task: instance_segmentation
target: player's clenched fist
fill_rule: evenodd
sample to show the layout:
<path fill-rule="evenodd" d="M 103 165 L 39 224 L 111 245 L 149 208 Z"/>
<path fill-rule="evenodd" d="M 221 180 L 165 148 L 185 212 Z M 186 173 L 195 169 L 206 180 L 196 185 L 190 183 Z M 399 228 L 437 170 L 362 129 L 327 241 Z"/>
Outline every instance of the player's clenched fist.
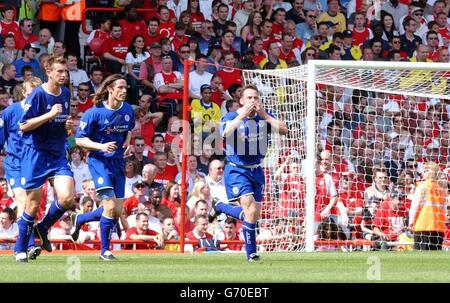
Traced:
<path fill-rule="evenodd" d="M 53 118 L 57 116 L 62 113 L 63 110 L 62 105 L 62 104 L 54 104 L 51 109 L 49 113 L 50 113 L 50 114 Z"/>

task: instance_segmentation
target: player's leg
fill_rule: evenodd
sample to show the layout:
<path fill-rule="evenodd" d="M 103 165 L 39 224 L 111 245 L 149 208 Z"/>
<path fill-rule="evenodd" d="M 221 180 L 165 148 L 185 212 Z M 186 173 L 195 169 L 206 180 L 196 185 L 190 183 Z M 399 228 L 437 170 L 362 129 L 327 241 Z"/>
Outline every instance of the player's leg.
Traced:
<path fill-rule="evenodd" d="M 47 213 L 43 218 L 40 223 L 36 225 L 35 230 L 36 234 L 42 242 L 41 244 L 42 248 L 50 252 L 53 251 L 49 240 L 48 239 L 48 232 L 51 227 L 58 221 L 67 210 L 71 208 L 73 204 L 74 194 L 74 182 L 73 178 L 69 175 L 58 175 L 50 180 L 54 188 L 55 193 L 57 198 L 50 206 Z"/>
<path fill-rule="evenodd" d="M 103 213 L 104 209 L 103 205 L 90 212 L 84 213 L 78 213 L 72 212 L 71 217 L 72 224 L 75 228 L 71 235 L 73 241 L 77 241 L 79 236 L 79 233 L 82 227 L 85 223 L 96 221 L 100 221 L 100 219 Z"/>
<path fill-rule="evenodd" d="M 27 199 L 27 191 L 19 187 L 16 187 L 12 189 L 14 196 L 14 198 L 17 204 L 17 216 L 18 220 L 20 220 L 24 210 Z M 38 246 L 36 246 L 35 241 L 34 233 L 32 229 L 28 242 L 27 247 L 28 260 L 29 259 L 33 260 L 36 259 L 40 254 L 42 249 Z"/>
<path fill-rule="evenodd" d="M 100 219 L 100 228 L 101 248 L 100 259 L 107 261 L 110 261 L 116 259 L 112 254 L 110 250 L 110 243 L 112 231 L 117 223 L 118 216 L 116 214 L 116 209 L 120 208 L 120 202 L 115 198 L 115 194 L 112 188 L 105 189 L 99 190 L 99 194 L 103 201 L 103 213 Z"/>
<path fill-rule="evenodd" d="M 16 257 L 16 262 L 27 262 L 27 251 L 29 239 L 32 235 L 33 228 L 36 217 L 37 211 L 38 213 L 41 197 L 41 188 L 30 190 L 27 191 L 26 203 L 21 216 L 18 222 L 19 234 L 15 245 L 14 250 Z"/>
<path fill-rule="evenodd" d="M 260 216 L 261 207 L 259 203 L 256 202 L 254 196 L 250 194 L 241 197 L 240 200 L 244 213 L 244 219 L 242 227 L 244 237 L 246 254 L 249 261 L 255 261 L 259 260 L 259 256 L 256 255 L 257 248 L 256 241 L 256 223 Z"/>

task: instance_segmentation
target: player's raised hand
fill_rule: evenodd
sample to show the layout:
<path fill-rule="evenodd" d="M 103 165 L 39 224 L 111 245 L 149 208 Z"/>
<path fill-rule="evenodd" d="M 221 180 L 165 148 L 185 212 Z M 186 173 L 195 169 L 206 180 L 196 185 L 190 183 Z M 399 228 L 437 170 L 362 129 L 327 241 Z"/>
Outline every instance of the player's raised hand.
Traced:
<path fill-rule="evenodd" d="M 103 144 L 103 146 L 102 151 L 105 152 L 110 153 L 114 152 L 117 149 L 116 142 L 114 141 L 110 142 L 108 142 Z"/>
<path fill-rule="evenodd" d="M 61 114 L 63 110 L 62 108 L 62 104 L 54 104 L 51 109 L 49 113 L 50 113 L 51 117 L 54 118 L 60 114 Z"/>
<path fill-rule="evenodd" d="M 255 104 L 253 103 L 249 103 L 245 105 L 244 105 L 242 109 L 242 111 L 240 115 L 241 118 L 246 118 L 244 117 L 252 116 L 254 114 L 255 110 Z"/>

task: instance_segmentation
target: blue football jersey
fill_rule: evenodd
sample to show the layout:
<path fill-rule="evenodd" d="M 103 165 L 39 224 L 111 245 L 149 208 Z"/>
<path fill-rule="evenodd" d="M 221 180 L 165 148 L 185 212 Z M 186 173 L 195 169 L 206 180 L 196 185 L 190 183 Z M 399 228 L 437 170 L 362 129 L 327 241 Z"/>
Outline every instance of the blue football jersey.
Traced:
<path fill-rule="evenodd" d="M 23 107 L 26 101 L 23 101 L 14 103 L 6 108 L 2 114 L 2 117 L 0 123 L 0 149 L 5 148 L 8 155 L 13 157 L 20 158 L 22 150 L 22 131 L 20 130 L 19 123 L 21 118 L 23 114 Z"/>
<path fill-rule="evenodd" d="M 123 158 L 124 154 L 123 145 L 127 137 L 128 131 L 130 131 L 134 128 L 135 124 L 134 112 L 132 108 L 129 104 L 124 102 L 120 108 L 115 110 L 108 107 L 105 102 L 99 107 L 95 106 L 86 111 L 83 116 L 76 134 L 76 138 L 88 138 L 93 141 L 99 143 L 116 142 L 117 149 L 111 153 L 107 153 L 97 150 L 89 152 L 93 156 L 99 156 L 113 158 Z"/>
<path fill-rule="evenodd" d="M 57 116 L 53 119 L 45 123 L 39 127 L 31 131 L 23 133 L 23 144 L 29 145 L 39 150 L 46 151 L 52 154 L 57 155 L 65 154 L 65 145 L 67 137 L 67 132 L 65 124 L 69 115 L 70 103 L 70 93 L 69 89 L 63 86 L 59 95 L 54 95 L 46 91 L 41 85 L 32 92 L 25 101 L 24 109 L 24 113 L 20 121 L 21 124 L 26 122 L 28 120 L 40 116 L 49 112 L 54 104 L 62 104 L 62 113 Z"/>
<path fill-rule="evenodd" d="M 245 118 L 233 133 L 226 137 L 225 138 L 227 161 L 231 162 L 238 165 L 253 165 L 260 164 L 262 160 L 265 156 L 268 148 L 271 129 L 271 125 L 265 120 L 258 115 L 252 118 Z M 229 112 L 222 118 L 220 130 L 222 135 L 227 124 L 238 116 L 238 112 Z"/>

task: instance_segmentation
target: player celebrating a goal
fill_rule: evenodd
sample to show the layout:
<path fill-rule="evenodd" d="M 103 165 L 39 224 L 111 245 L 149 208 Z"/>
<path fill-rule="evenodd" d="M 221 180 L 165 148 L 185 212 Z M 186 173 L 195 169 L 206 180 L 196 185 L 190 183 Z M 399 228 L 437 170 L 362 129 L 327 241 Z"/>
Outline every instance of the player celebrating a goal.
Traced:
<path fill-rule="evenodd" d="M 265 181 L 264 173 L 261 166 L 261 162 L 267 151 L 270 133 L 277 132 L 284 136 L 288 131 L 285 122 L 278 120 L 264 110 L 260 101 L 259 92 L 255 86 L 249 85 L 244 87 L 240 101 L 242 107 L 236 112 L 229 112 L 222 119 L 221 132 L 226 141 L 227 164 L 224 173 L 224 179 L 227 196 L 230 202 L 239 201 L 239 207 L 219 201 L 214 201 L 209 214 L 210 221 L 212 221 L 218 213 L 224 213 L 243 221 L 243 229 L 247 259 L 251 262 L 258 261 L 259 257 L 256 253 L 256 239 L 255 226 L 260 214 L 263 188 Z"/>

